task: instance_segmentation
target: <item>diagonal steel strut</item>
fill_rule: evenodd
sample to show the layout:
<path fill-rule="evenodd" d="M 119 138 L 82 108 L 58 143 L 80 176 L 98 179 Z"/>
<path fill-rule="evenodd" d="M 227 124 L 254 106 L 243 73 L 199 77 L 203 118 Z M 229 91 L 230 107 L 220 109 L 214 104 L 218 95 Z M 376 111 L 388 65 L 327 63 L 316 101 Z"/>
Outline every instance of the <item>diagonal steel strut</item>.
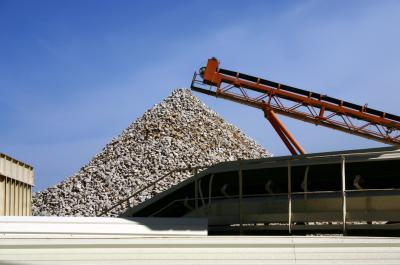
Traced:
<path fill-rule="evenodd" d="M 279 119 L 273 110 L 270 108 L 265 107 L 264 110 L 264 114 L 267 119 L 278 134 L 291 153 L 292 155 L 296 155 L 305 154 L 305 151 L 285 126 Z"/>

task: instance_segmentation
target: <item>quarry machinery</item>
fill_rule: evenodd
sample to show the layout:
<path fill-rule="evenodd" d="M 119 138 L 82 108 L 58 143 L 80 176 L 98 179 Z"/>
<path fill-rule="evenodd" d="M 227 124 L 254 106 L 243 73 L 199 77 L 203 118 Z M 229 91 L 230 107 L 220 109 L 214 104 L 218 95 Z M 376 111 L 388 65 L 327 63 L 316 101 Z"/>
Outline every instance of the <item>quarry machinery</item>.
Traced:
<path fill-rule="evenodd" d="M 137 206 L 127 209 L 123 216 L 132 217 L 178 217 L 207 218 L 209 234 L 250 234 L 254 235 L 275 234 L 332 234 L 400 236 L 400 117 L 371 108 L 317 93 L 304 90 L 233 71 L 220 68 L 218 60 L 212 57 L 193 77 L 191 89 L 205 94 L 222 98 L 263 110 L 264 114 L 290 151 L 292 155 L 288 156 L 222 162 L 206 168 L 165 191 Z M 317 125 L 323 126 L 395 146 L 361 150 L 347 150 L 334 152 L 307 154 L 289 131 L 279 119 L 277 114 L 283 115 Z"/>
<path fill-rule="evenodd" d="M 318 153 L 295 156 L 271 157 L 258 159 L 221 162 L 202 170 L 191 177 L 150 199 L 132 208 L 127 209 L 123 216 L 128 217 L 175 217 L 208 218 L 208 234 L 250 234 L 254 235 L 301 234 L 334 234 L 394 236 L 400 236 L 400 149 L 395 147 L 384 147 L 371 149 Z"/>
<path fill-rule="evenodd" d="M 310 123 L 331 128 L 391 145 L 400 146 L 400 117 L 386 112 L 370 108 L 366 105 L 359 105 L 325 95 L 301 89 L 234 71 L 224 69 L 219 67 L 219 61 L 215 58 L 211 58 L 205 67 L 200 68 L 199 73 L 195 72 L 191 86 L 192 90 L 213 96 L 226 99 L 263 110 L 265 116 L 289 150 L 293 156 L 306 153 L 302 147 L 275 114 L 283 115 Z"/>

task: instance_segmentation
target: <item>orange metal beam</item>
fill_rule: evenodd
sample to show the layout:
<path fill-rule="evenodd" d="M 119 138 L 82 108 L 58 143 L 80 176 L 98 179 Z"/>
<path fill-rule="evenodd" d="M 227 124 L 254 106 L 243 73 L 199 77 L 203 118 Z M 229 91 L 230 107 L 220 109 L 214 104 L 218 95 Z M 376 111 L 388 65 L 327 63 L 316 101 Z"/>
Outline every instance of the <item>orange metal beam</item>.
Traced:
<path fill-rule="evenodd" d="M 289 131 L 285 126 L 279 119 L 272 109 L 267 108 L 263 111 L 265 116 L 271 124 L 278 134 L 293 156 L 294 155 L 305 154 L 304 150 L 301 146 L 295 139 Z"/>
<path fill-rule="evenodd" d="M 350 116 L 375 123 L 400 129 L 400 124 L 387 119 L 362 112 L 346 108 L 340 105 L 335 105 L 330 103 L 300 95 L 298 95 L 285 91 L 279 89 L 275 89 L 261 84 L 235 78 L 221 74 L 217 71 L 218 61 L 215 59 L 210 59 L 208 64 L 205 70 L 204 83 L 220 88 L 222 82 L 231 84 L 237 87 L 241 87 L 264 93 L 270 94 L 285 99 L 306 105 L 318 107 L 338 113 L 350 115 Z"/>
<path fill-rule="evenodd" d="M 396 145 L 400 145 L 400 122 L 385 117 L 390 116 L 399 119 L 397 116 L 374 110 L 373 111 L 383 114 L 379 116 L 372 114 L 368 109 L 363 107 L 360 110 L 345 106 L 350 104 L 359 107 L 354 104 L 334 99 L 339 104 L 335 104 L 326 100 L 327 96 L 320 95 L 321 98 L 315 99 L 316 93 L 310 92 L 310 95 L 303 95 L 305 91 L 297 89 L 303 93 L 296 93 L 296 89 L 293 88 L 293 92 L 282 89 L 285 85 L 269 82 L 277 85 L 273 87 L 266 85 L 261 80 L 263 79 L 245 75 L 227 70 L 223 70 L 226 74 L 219 73 L 219 62 L 214 58 L 208 60 L 207 66 L 201 69 L 200 73 L 201 79 L 197 79 L 198 75 L 195 73 L 192 84 L 192 89 L 196 91 L 237 102 L 264 110 L 269 109 L 274 112 L 311 123 L 331 128 L 389 144 Z M 278 129 L 279 131 L 288 136 L 288 142 L 297 143 L 287 130 Z M 280 126 L 275 119 L 271 124 L 276 126 Z M 210 86 L 204 89 L 204 84 Z M 248 77 L 247 79 L 239 77 Z"/>

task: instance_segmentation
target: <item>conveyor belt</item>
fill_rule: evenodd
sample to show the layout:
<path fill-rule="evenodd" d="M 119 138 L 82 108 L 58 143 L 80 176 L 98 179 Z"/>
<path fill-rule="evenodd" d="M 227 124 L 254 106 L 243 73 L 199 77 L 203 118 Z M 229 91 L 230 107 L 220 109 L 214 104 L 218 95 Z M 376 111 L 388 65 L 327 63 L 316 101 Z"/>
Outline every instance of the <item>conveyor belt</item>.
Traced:
<path fill-rule="evenodd" d="M 355 104 L 347 101 L 345 101 L 325 95 L 309 91 L 304 90 L 290 86 L 278 83 L 264 79 L 233 71 L 224 69 L 219 69 L 219 73 L 229 76 L 233 77 L 237 77 L 251 82 L 258 82 L 264 85 L 274 88 L 279 89 L 309 97 L 335 104 L 342 105 L 348 108 L 353 109 L 359 111 L 363 111 L 370 114 L 389 119 L 400 122 L 400 117 L 396 115 L 384 112 L 374 109 Z"/>
<path fill-rule="evenodd" d="M 305 151 L 275 114 L 282 115 L 309 123 L 326 127 L 362 137 L 393 145 L 400 146 L 400 116 L 369 108 L 365 105 L 358 105 L 344 100 L 282 84 L 257 77 L 225 69 L 219 67 L 219 61 L 215 58 L 208 59 L 207 66 L 200 68 L 199 74 L 195 73 L 191 85 L 192 90 L 238 103 L 257 108 L 263 111 L 265 116 L 289 150 L 292 155 L 304 154 Z"/>

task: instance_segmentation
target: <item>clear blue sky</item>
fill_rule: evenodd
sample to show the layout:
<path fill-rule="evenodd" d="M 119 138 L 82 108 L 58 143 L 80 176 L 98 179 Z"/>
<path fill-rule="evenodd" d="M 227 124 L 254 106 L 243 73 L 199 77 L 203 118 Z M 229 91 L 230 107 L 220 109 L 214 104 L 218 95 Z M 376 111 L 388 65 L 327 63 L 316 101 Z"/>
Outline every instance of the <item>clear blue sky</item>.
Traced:
<path fill-rule="evenodd" d="M 175 88 L 189 86 L 193 72 L 206 63 L 207 57 L 216 56 L 224 68 L 235 70 L 337 97 L 393 113 L 399 114 L 400 54 L 400 1 L 152 1 L 89 1 L 40 1 L 0 0 L 0 151 L 31 164 L 36 168 L 36 190 L 40 190 L 56 183 L 75 172 L 105 145 L 147 109 L 164 98 Z M 226 101 L 200 96 L 208 105 L 276 155 L 287 154 L 287 150 L 264 119 L 261 112 Z M 374 147 L 382 144 L 292 120 L 282 119 L 308 152 Z"/>

